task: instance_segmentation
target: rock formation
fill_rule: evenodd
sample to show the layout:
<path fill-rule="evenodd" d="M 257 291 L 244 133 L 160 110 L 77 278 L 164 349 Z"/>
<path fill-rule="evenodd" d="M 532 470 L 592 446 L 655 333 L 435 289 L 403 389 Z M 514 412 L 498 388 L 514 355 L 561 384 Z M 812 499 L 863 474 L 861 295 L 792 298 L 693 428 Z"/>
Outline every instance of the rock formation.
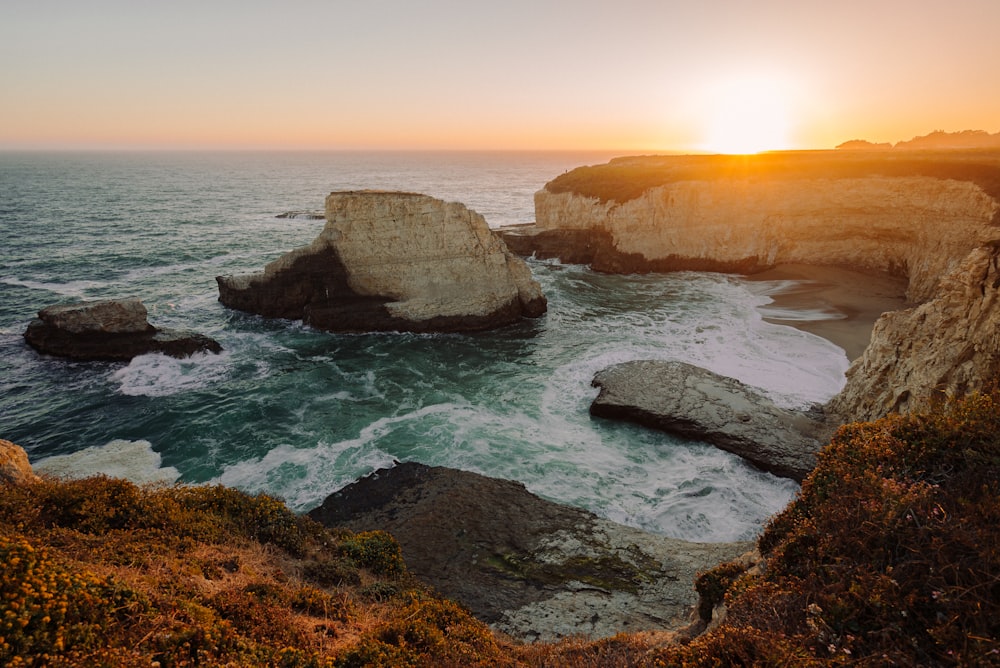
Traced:
<path fill-rule="evenodd" d="M 536 224 L 502 231 L 510 247 L 521 253 L 587 262 L 597 270 L 614 272 L 694 270 L 752 273 L 783 263 L 824 265 L 896 275 L 908 279 L 907 298 L 918 307 L 883 316 L 874 329 L 871 345 L 849 370 L 847 385 L 829 406 L 845 420 L 873 419 L 892 411 L 908 411 L 925 405 L 935 397 L 987 388 L 996 374 L 1000 343 L 994 333 L 995 249 L 1000 236 L 1000 152 L 847 151 L 774 153 L 755 156 L 680 156 L 615 159 L 606 165 L 580 168 L 556 178 L 536 195 Z"/>
<path fill-rule="evenodd" d="M 835 425 L 828 422 L 818 406 L 809 412 L 780 408 L 758 392 L 738 381 L 689 364 L 671 361 L 642 360 L 617 364 L 598 373 L 592 383 L 601 389 L 590 410 L 596 416 L 629 420 L 687 438 L 703 441 L 739 455 L 761 469 L 801 481 L 816 464 L 815 454 L 833 433 Z"/>
<path fill-rule="evenodd" d="M 12 442 L 0 439 L 0 484 L 25 484 L 37 481 L 38 477 L 33 471 L 28 459 L 27 455 L 23 449 Z"/>
<path fill-rule="evenodd" d="M 226 306 L 270 317 L 301 319 L 311 326 L 330 331 L 411 331 L 420 332 L 481 330 L 509 324 L 523 317 L 537 317 L 546 311 L 546 301 L 526 264 L 509 252 L 501 239 L 490 230 L 482 216 L 458 203 L 447 203 L 424 195 L 396 192 L 360 191 L 331 193 L 326 200 L 326 225 L 318 237 L 308 246 L 291 251 L 269 265 L 259 274 L 217 277 L 221 300 Z"/>
<path fill-rule="evenodd" d="M 443 594 L 458 601 L 494 628 L 525 640 L 549 640 L 568 635 L 608 636 L 624 631 L 685 626 L 698 599 L 693 587 L 695 574 L 748 551 L 749 543 L 700 544 L 667 538 L 598 518 L 589 512 L 548 502 L 528 492 L 521 484 L 456 470 L 410 463 L 379 471 L 329 496 L 310 516 L 329 527 L 341 526 L 357 530 L 383 529 L 399 541 L 409 570 Z"/>
<path fill-rule="evenodd" d="M 892 412 L 905 413 L 927 408 L 936 399 L 961 396 L 969 392 L 992 389 L 1000 376 L 1000 250 L 995 244 L 974 249 L 955 270 L 944 277 L 934 298 L 916 307 L 884 314 L 876 323 L 869 348 L 847 370 L 847 385 L 829 404 L 830 408 L 851 420 L 874 420 Z"/>
<path fill-rule="evenodd" d="M 221 346 L 209 337 L 190 331 L 155 328 L 147 320 L 147 310 L 138 298 L 119 299 L 54 305 L 40 310 L 37 318 L 30 323 L 24 335 L 27 343 L 42 353 L 82 360 L 129 360 L 138 355 L 157 352 L 176 357 L 185 357 L 197 352 L 221 352 Z"/>

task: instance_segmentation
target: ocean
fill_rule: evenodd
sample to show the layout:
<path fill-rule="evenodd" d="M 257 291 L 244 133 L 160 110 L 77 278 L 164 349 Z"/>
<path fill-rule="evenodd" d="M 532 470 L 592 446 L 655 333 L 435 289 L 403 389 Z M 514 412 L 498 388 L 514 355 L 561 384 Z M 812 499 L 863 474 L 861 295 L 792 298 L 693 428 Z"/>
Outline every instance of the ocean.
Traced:
<path fill-rule="evenodd" d="M 605 162 L 610 153 L 342 152 L 0 153 L 0 437 L 22 445 L 37 469 L 62 475 L 116 474 L 139 482 L 220 483 L 280 497 L 298 512 L 317 506 L 329 493 L 393 461 L 417 461 L 521 481 L 535 494 L 654 532 L 696 541 L 748 540 L 796 495 L 797 484 L 753 469 L 736 457 L 707 445 L 588 415 L 593 374 L 611 364 L 644 357 L 688 361 L 759 387 L 783 406 L 828 400 L 842 387 L 848 362 L 843 349 L 813 335 L 762 319 L 772 291 L 787 287 L 720 274 L 606 275 L 552 261 L 528 260 L 549 301 L 547 316 L 491 332 L 466 335 L 335 335 L 227 309 L 218 303 L 215 275 L 258 271 L 282 253 L 310 242 L 324 226 L 323 220 L 276 217 L 286 211 L 321 210 L 328 191 L 370 188 L 412 191 L 466 204 L 495 226 L 533 221 L 533 194 L 552 178 L 575 166 Z M 177 359 L 147 354 L 126 363 L 74 362 L 39 355 L 23 342 L 23 331 L 38 310 L 53 303 L 139 296 L 155 326 L 197 330 L 220 341 L 225 352 Z"/>

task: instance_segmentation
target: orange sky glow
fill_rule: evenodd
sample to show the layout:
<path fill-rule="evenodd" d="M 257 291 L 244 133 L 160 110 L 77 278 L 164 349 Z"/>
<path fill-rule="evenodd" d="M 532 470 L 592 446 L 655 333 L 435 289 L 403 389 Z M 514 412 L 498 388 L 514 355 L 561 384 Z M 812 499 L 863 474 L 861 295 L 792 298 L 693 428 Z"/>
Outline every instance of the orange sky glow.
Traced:
<path fill-rule="evenodd" d="M 573 5 L 547 0 L 471 3 L 448 0 L 344 2 L 294 0 L 284 3 L 180 0 L 168 3 L 98 0 L 92 2 L 5 0 L 0 6 L 0 149 L 580 149 L 748 152 L 771 149 L 829 148 L 854 137 L 890 143 L 939 129 L 1000 131 L 1000 91 L 995 70 L 1000 60 L 1000 3 L 995 0 L 846 0 L 839 2 L 707 0 L 682 7 L 658 0 L 582 1 Z"/>

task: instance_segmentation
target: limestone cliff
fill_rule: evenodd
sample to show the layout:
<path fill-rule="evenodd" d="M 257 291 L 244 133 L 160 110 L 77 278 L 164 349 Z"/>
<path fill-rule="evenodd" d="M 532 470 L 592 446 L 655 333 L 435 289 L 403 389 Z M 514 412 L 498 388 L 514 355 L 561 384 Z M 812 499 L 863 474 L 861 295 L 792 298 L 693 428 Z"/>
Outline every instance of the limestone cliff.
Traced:
<path fill-rule="evenodd" d="M 607 239 L 607 247 L 595 251 L 592 266 L 601 271 L 665 271 L 683 269 L 717 270 L 750 273 L 782 263 L 819 264 L 890 273 L 909 277 L 908 299 L 919 302 L 932 296 L 938 279 L 956 267 L 970 251 L 1000 235 L 992 223 L 1000 208 L 999 201 L 974 182 L 920 175 L 840 177 L 833 173 L 830 177 L 791 175 L 764 177 L 742 175 L 675 181 L 654 187 L 625 202 L 603 201 L 596 197 L 544 189 L 535 195 L 536 221 L 539 232 L 587 229 Z"/>
<path fill-rule="evenodd" d="M 941 152 L 850 152 L 782 153 L 757 156 L 687 156 L 626 158 L 565 173 L 536 194 L 536 225 L 504 232 L 510 246 L 520 252 L 587 262 L 597 270 L 614 272 L 700 270 L 752 273 L 782 263 L 840 266 L 857 270 L 890 273 L 908 279 L 907 297 L 917 307 L 884 315 L 875 328 L 870 346 L 848 371 L 847 386 L 829 407 L 848 420 L 873 419 L 892 411 L 910 411 L 927 405 L 933 398 L 985 388 L 997 375 L 1000 344 L 996 331 L 997 242 L 1000 238 L 1000 152 Z"/>
<path fill-rule="evenodd" d="M 892 412 L 906 413 L 928 409 L 934 400 L 962 396 L 969 392 L 990 389 L 1000 377 L 1000 250 L 994 245 L 973 249 L 954 271 L 944 277 L 934 298 L 916 307 L 884 314 L 876 323 L 871 342 L 863 355 L 848 369 L 846 387 L 830 403 L 831 409 L 853 420 L 874 420 Z"/>
<path fill-rule="evenodd" d="M 330 193 L 326 201 L 326 226 L 310 245 L 285 254 L 256 275 L 217 277 L 221 302 L 231 307 L 271 317 L 303 319 L 307 324 L 330 331 L 448 331 L 479 330 L 508 324 L 524 316 L 537 317 L 546 311 L 546 301 L 526 264 L 509 252 L 501 239 L 491 232 L 482 216 L 458 203 L 447 203 L 424 195 L 397 192 L 355 191 Z"/>

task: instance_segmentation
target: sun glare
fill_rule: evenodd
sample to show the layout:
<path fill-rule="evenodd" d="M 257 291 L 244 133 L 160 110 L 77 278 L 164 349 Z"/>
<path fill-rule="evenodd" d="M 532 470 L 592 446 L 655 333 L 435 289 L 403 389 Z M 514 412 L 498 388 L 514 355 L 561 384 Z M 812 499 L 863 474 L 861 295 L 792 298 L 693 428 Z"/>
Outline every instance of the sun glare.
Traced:
<path fill-rule="evenodd" d="M 705 140 L 702 149 L 713 152 L 732 154 L 756 153 L 767 150 L 790 149 L 788 107 L 788 99 L 779 83 L 763 78 L 742 78 L 723 83 L 712 89 L 708 96 L 707 112 L 705 116 Z"/>

